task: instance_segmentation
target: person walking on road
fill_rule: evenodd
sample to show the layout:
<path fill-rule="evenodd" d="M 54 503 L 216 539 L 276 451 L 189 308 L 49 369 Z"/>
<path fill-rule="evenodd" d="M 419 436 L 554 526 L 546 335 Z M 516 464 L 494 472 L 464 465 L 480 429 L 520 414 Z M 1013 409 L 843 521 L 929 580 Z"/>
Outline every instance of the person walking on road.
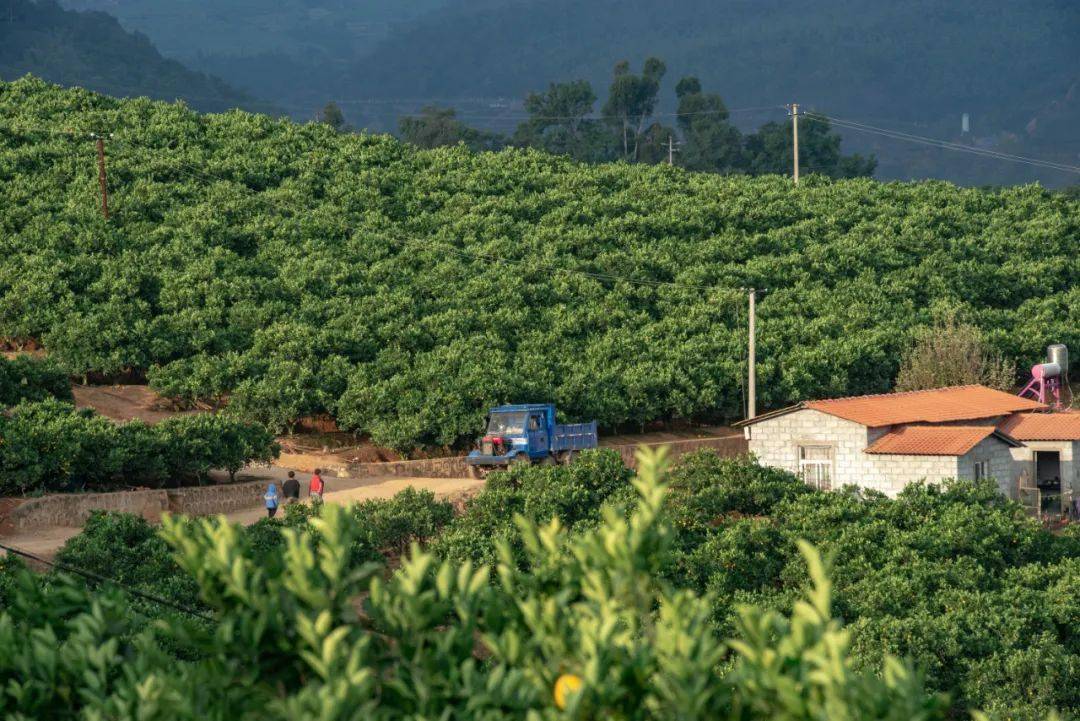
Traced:
<path fill-rule="evenodd" d="M 279 503 L 279 496 L 275 483 L 270 483 L 267 491 L 264 497 L 268 517 L 273 518 L 277 511 Z"/>
<path fill-rule="evenodd" d="M 300 497 L 300 482 L 296 479 L 294 471 L 289 471 L 287 480 L 283 484 L 282 491 L 286 505 L 290 505 L 299 501 Z"/>
<path fill-rule="evenodd" d="M 325 485 L 323 480 L 321 477 L 321 469 L 316 468 L 311 478 L 309 486 L 309 494 L 311 498 L 320 502 L 322 501 L 325 489 Z"/>

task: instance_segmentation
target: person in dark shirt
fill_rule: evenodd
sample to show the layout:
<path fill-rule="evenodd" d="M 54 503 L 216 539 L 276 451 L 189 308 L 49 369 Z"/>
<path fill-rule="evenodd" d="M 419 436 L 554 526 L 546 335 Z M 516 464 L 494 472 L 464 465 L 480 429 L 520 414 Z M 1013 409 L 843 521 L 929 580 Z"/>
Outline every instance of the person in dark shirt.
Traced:
<path fill-rule="evenodd" d="M 295 477 L 295 471 L 289 471 L 287 480 L 283 483 L 282 490 L 286 505 L 299 501 L 300 495 L 300 483 Z"/>

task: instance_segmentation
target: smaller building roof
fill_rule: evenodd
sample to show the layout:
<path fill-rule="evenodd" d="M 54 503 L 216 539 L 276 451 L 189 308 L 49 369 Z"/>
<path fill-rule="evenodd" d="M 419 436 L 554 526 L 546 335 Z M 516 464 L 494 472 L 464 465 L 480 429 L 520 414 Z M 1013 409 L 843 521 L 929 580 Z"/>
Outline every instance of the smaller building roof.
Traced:
<path fill-rule="evenodd" d="M 963 456 L 988 437 L 995 436 L 1010 446 L 1019 447 L 1021 443 L 1007 434 L 989 425 L 975 426 L 961 426 L 905 425 L 888 432 L 865 449 L 865 453 L 900 455 Z"/>
<path fill-rule="evenodd" d="M 1016 413 L 1007 418 L 998 428 L 1004 432 L 1021 441 L 1039 441 L 1043 440 L 1080 441 L 1080 412 L 1058 412 L 1054 413 Z"/>

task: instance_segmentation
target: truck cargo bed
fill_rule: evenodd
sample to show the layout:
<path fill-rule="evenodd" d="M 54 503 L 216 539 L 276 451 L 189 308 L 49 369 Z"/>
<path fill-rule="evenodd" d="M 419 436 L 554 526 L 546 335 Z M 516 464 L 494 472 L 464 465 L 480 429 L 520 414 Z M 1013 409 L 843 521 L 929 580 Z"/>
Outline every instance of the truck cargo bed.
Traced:
<path fill-rule="evenodd" d="M 597 425 L 596 421 L 587 423 L 556 425 L 552 440 L 552 450 L 556 452 L 571 450 L 577 451 L 596 448 L 598 444 Z"/>

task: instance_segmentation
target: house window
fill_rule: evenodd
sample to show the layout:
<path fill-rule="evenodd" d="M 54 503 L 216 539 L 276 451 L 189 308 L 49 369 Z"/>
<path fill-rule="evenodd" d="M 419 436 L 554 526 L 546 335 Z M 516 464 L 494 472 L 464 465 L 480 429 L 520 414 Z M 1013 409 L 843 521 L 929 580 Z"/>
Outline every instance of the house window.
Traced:
<path fill-rule="evenodd" d="M 977 480 L 985 479 L 990 477 L 990 460 L 979 460 L 974 462 L 974 479 Z"/>
<path fill-rule="evenodd" d="M 833 448 L 829 446 L 798 446 L 799 474 L 806 483 L 821 490 L 830 490 L 832 486 L 833 464 Z"/>

